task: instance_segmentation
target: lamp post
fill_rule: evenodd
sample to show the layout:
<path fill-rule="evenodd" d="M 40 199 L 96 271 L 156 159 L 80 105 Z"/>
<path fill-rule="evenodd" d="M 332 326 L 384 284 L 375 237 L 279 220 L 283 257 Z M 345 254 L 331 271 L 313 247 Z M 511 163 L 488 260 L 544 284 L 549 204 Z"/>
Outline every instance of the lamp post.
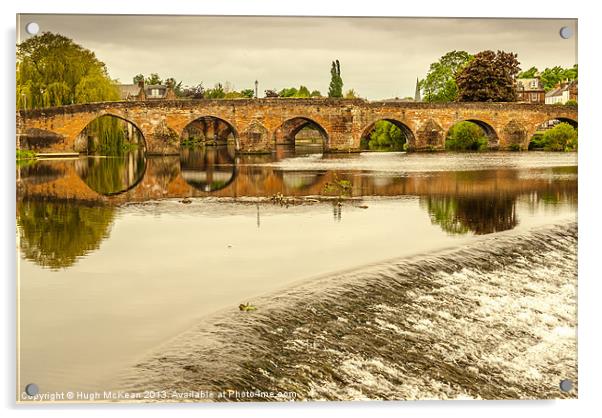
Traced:
<path fill-rule="evenodd" d="M 255 80 L 255 97 L 257 100 L 258 96 L 258 82 L 259 81 Z"/>

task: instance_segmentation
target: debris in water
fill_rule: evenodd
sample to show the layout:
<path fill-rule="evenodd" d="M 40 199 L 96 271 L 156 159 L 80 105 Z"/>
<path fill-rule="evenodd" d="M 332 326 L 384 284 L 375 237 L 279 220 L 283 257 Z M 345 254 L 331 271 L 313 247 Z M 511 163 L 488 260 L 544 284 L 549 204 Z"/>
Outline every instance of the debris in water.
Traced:
<path fill-rule="evenodd" d="M 286 206 L 288 209 L 288 206 L 295 203 L 295 199 L 294 197 L 290 197 L 284 196 L 282 193 L 278 193 L 271 196 L 270 199 L 274 204 L 277 204 L 281 206 Z"/>
<path fill-rule="evenodd" d="M 246 312 L 258 310 L 256 309 L 258 308 L 248 302 L 246 303 L 241 303 L 239 306 L 239 310 L 242 311 Z"/>

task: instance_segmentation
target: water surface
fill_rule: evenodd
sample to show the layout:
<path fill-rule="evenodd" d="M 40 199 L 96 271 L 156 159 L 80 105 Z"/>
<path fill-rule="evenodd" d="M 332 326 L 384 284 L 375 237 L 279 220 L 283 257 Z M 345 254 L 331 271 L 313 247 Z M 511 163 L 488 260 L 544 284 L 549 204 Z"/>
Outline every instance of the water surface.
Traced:
<path fill-rule="evenodd" d="M 212 322 L 217 312 L 237 312 L 240 302 L 254 302 L 320 277 L 328 283 L 340 272 L 380 265 L 386 260 L 408 259 L 460 248 L 500 234 L 527 237 L 534 229 L 573 223 L 576 219 L 577 199 L 576 153 L 381 154 L 323 155 L 283 150 L 272 156 L 235 156 L 226 148 L 185 151 L 179 156 L 146 158 L 137 154 L 116 158 L 83 157 L 70 160 L 47 160 L 19 169 L 17 215 L 20 261 L 19 282 L 20 382 L 35 382 L 44 390 L 102 390 L 121 386 L 119 376 L 191 327 Z M 357 388 L 353 393 L 325 380 L 314 380 L 332 386 L 332 395 L 303 386 L 306 398 L 352 399 L 357 397 L 390 398 L 408 395 L 394 391 L 387 394 Z M 343 363 L 381 361 L 385 368 L 387 360 L 366 352 L 364 357 L 344 357 Z M 339 302 L 349 311 L 345 319 L 353 322 L 352 294 Z M 303 362 L 295 353 L 285 366 L 282 358 L 273 361 L 285 368 Z M 392 299 L 381 309 L 410 312 Z M 546 258 L 550 250 L 535 244 L 531 253 Z M 492 281 L 508 278 L 504 270 L 495 270 L 488 276 Z M 457 389 L 450 397 L 475 396 L 475 392 Z M 333 294 L 326 290 L 310 298 L 332 300 Z M 366 315 L 380 318 L 376 299 Z M 308 316 L 294 321 L 311 323 L 321 323 L 319 318 Z M 375 291 L 382 292 L 388 276 L 380 278 Z M 573 244 L 557 250 L 569 258 Z M 479 267 L 474 267 L 471 280 L 478 280 Z M 295 379 L 294 375 L 286 374 L 273 379 Z M 569 302 L 574 295 L 562 293 Z"/>

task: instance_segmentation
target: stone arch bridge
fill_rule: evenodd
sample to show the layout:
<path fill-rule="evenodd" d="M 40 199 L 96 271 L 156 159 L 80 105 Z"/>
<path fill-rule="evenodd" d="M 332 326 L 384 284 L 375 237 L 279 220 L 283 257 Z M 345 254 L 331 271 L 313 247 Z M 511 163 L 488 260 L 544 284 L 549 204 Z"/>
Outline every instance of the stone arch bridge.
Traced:
<path fill-rule="evenodd" d="M 577 125 L 577 107 L 560 105 L 538 105 L 515 103 L 430 103 L 391 101 L 371 102 L 360 99 L 223 99 L 219 100 L 160 100 L 92 103 L 17 112 L 17 136 L 20 148 L 44 152 L 76 152 L 76 138 L 91 121 L 103 115 L 112 115 L 130 122 L 138 128 L 144 136 L 147 152 L 151 154 L 178 154 L 181 136 L 188 125 L 202 118 L 211 117 L 226 122 L 235 139 L 237 150 L 241 152 L 271 152 L 277 144 L 290 142 L 301 129 L 309 125 L 317 129 L 324 137 L 324 151 L 349 152 L 360 150 L 360 140 L 369 134 L 377 121 L 386 120 L 395 124 L 405 132 L 408 139 L 408 149 L 413 151 L 443 149 L 447 133 L 452 126 L 461 121 L 472 121 L 482 127 L 488 136 L 490 147 L 502 149 L 519 148 L 526 149 L 532 135 L 541 124 L 552 119 L 557 119 Z"/>

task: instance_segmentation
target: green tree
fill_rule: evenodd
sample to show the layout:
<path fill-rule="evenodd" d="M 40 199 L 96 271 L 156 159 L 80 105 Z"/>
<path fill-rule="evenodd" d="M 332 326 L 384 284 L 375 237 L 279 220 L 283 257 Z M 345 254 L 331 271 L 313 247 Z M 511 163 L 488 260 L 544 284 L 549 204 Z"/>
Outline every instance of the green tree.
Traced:
<path fill-rule="evenodd" d="M 170 77 L 164 80 L 165 85 L 172 88 L 174 92 L 177 97 L 182 97 L 183 95 L 183 91 L 182 82 L 177 82 L 176 78 Z"/>
<path fill-rule="evenodd" d="M 540 77 L 545 91 L 549 91 L 553 89 L 560 83 L 564 81 L 568 81 L 577 80 L 578 76 L 578 68 L 576 64 L 571 68 L 567 69 L 557 66 L 551 68 L 547 68 L 542 72 Z"/>
<path fill-rule="evenodd" d="M 310 96 L 310 92 L 306 86 L 301 85 L 299 88 L 295 97 L 302 98 L 309 98 Z"/>
<path fill-rule="evenodd" d="M 137 74 L 137 75 L 133 77 L 133 82 L 134 84 L 138 84 L 140 81 L 144 81 L 145 80 L 145 76 L 142 74 Z"/>
<path fill-rule="evenodd" d="M 536 67 L 531 67 L 531 68 L 518 74 L 517 78 L 534 78 L 539 71 L 538 70 Z"/>
<path fill-rule="evenodd" d="M 577 130 L 567 123 L 563 122 L 557 125 L 553 128 L 545 131 L 541 140 L 541 145 L 545 151 L 577 151 L 578 135 Z"/>
<path fill-rule="evenodd" d="M 115 85 L 109 77 L 105 64 L 97 59 L 94 53 L 75 43 L 70 39 L 61 35 L 46 32 L 41 35 L 31 37 L 17 46 L 16 91 L 17 109 L 29 109 L 89 102 L 119 100 L 119 93 Z"/>
<path fill-rule="evenodd" d="M 340 66 L 338 59 L 332 62 L 331 71 L 331 79 L 329 87 L 328 97 L 337 98 L 343 98 L 343 82 L 341 77 Z"/>
<path fill-rule="evenodd" d="M 459 71 L 463 69 L 472 59 L 472 55 L 465 51 L 456 51 L 454 50 L 444 55 L 436 62 L 431 64 L 428 72 L 425 78 L 419 82 L 419 87 L 423 92 L 424 101 L 429 102 L 448 102 L 456 100 L 458 96 L 458 89 L 455 78 Z"/>
<path fill-rule="evenodd" d="M 223 85 L 220 83 L 216 83 L 213 89 L 208 89 L 205 93 L 205 97 L 209 99 L 221 99 L 225 98 L 226 94 L 224 90 Z"/>
<path fill-rule="evenodd" d="M 322 97 L 321 92 L 318 90 L 313 90 L 310 94 L 311 97 Z"/>
<path fill-rule="evenodd" d="M 230 91 L 225 93 L 224 98 L 227 99 L 242 98 L 244 97 L 241 92 L 235 91 Z"/>
<path fill-rule="evenodd" d="M 150 85 L 161 85 L 163 84 L 163 80 L 161 79 L 157 73 L 151 73 L 150 76 L 145 79 L 145 84 Z"/>
<path fill-rule="evenodd" d="M 351 89 L 346 92 L 344 97 L 347 99 L 354 99 L 359 98 L 359 96 L 355 91 L 354 89 Z"/>
<path fill-rule="evenodd" d="M 576 64 L 570 68 L 563 68 L 559 66 L 555 66 L 551 68 L 546 68 L 540 74 L 536 67 L 532 67 L 528 70 L 518 74 L 518 78 L 534 78 L 538 73 L 544 89 L 546 92 L 552 90 L 560 83 L 564 81 L 572 81 L 578 79 L 578 65 Z"/>
<path fill-rule="evenodd" d="M 310 98 L 312 94 L 306 86 L 301 85 L 298 89 L 296 87 L 284 88 L 277 93 L 278 97 L 291 98 Z M 320 92 L 314 91 L 318 94 Z M 270 97 L 267 94 L 266 97 Z M 266 89 L 266 94 L 268 92 Z"/>
<path fill-rule="evenodd" d="M 564 75 L 566 79 L 570 81 L 573 80 L 577 80 L 578 78 L 578 66 L 576 63 L 573 67 L 566 69 L 565 70 Z"/>
<path fill-rule="evenodd" d="M 489 101 L 498 102 L 508 102 L 516 100 L 516 92 L 514 80 L 520 69 L 516 54 L 502 51 L 494 52 L 489 50 L 480 52 L 456 75 L 456 83 L 458 87 L 458 100 L 472 102 L 485 102 Z"/>
<path fill-rule="evenodd" d="M 243 97 L 248 98 L 253 98 L 255 94 L 253 89 L 244 89 L 240 92 Z"/>
<path fill-rule="evenodd" d="M 90 122 L 84 129 L 81 134 L 87 140 L 87 153 L 90 154 L 116 156 L 121 156 L 131 150 L 145 147 L 143 137 L 140 131 L 125 120 L 109 115 L 103 115 Z"/>
<path fill-rule="evenodd" d="M 279 97 L 294 97 L 296 96 L 298 92 L 296 88 L 294 87 L 290 87 L 292 88 L 285 88 L 281 90 L 278 94 Z"/>
<path fill-rule="evenodd" d="M 450 129 L 445 145 L 446 149 L 461 151 L 473 151 L 487 149 L 488 141 L 486 136 L 482 129 L 477 125 L 471 122 L 464 121 L 456 124 Z"/>

